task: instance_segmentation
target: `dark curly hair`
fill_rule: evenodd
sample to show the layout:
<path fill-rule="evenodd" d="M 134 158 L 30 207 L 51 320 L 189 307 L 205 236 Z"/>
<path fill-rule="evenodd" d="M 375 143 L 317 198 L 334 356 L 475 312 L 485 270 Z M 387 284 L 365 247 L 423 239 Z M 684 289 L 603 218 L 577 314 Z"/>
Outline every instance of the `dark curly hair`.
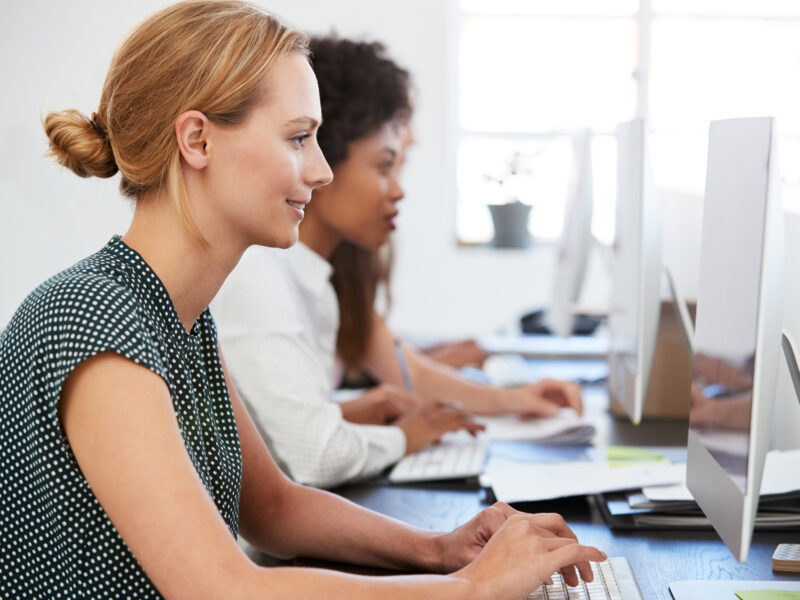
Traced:
<path fill-rule="evenodd" d="M 309 44 L 312 56 L 312 63 L 320 88 L 323 124 L 318 131 L 319 144 L 332 170 L 347 159 L 349 145 L 378 131 L 388 122 L 403 124 L 409 120 L 412 112 L 409 73 L 387 57 L 385 47 L 380 43 L 349 40 L 331 36 L 311 37 Z M 364 249 L 344 239 L 329 258 L 333 268 L 332 283 L 339 301 L 340 323 L 337 339 L 337 352 L 349 369 L 357 369 L 363 359 L 372 328 L 373 307 L 379 284 L 385 284 L 387 304 L 391 302 L 388 285 L 392 264 L 392 245 L 380 250 Z"/>
<path fill-rule="evenodd" d="M 309 44 L 312 55 L 312 64 L 319 84 L 322 108 L 323 125 L 318 132 L 319 144 L 330 166 L 334 168 L 348 157 L 348 144 L 358 139 L 366 137 L 380 129 L 387 122 L 408 120 L 411 114 L 409 74 L 386 56 L 386 49 L 381 43 L 349 40 L 332 36 L 312 37 Z"/>

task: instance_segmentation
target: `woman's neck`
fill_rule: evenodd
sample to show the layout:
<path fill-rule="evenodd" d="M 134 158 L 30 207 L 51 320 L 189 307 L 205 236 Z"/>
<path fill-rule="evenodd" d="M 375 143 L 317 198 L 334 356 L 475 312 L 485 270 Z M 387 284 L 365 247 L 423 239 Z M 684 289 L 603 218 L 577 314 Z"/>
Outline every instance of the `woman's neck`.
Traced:
<path fill-rule="evenodd" d="M 153 270 L 164 285 L 174 305 L 179 318 L 187 332 L 214 297 L 228 275 L 236 265 L 245 248 L 223 247 L 213 243 L 205 245 L 193 237 L 183 223 L 177 211 L 168 199 L 151 197 L 141 199 L 137 202 L 132 223 L 121 240 L 138 252 Z"/>

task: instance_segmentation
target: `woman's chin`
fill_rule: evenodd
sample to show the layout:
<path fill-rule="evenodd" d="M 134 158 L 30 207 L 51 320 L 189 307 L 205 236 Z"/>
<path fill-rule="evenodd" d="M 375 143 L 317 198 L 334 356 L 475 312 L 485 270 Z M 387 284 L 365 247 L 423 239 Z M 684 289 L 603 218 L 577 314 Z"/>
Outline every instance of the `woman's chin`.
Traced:
<path fill-rule="evenodd" d="M 286 232 L 285 234 L 277 236 L 272 236 L 266 239 L 262 239 L 259 243 L 259 245 L 283 249 L 287 249 L 295 245 L 298 240 L 298 231 L 296 227 L 290 232 Z"/>
<path fill-rule="evenodd" d="M 389 240 L 389 235 L 377 235 L 368 238 L 360 237 L 357 239 L 353 238 L 349 238 L 350 242 L 366 250 L 376 251 L 386 244 Z"/>

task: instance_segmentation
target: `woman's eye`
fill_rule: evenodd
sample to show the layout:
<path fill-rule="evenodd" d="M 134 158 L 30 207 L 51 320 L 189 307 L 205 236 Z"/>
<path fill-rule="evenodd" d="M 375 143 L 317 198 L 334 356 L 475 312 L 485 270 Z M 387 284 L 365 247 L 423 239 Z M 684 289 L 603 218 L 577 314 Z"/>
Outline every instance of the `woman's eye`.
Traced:
<path fill-rule="evenodd" d="M 379 166 L 381 172 L 385 173 L 389 173 L 392 169 L 394 165 L 392 161 L 386 161 L 388 162 L 381 163 Z"/>
<path fill-rule="evenodd" d="M 292 137 L 291 140 L 296 146 L 303 147 L 304 145 L 304 141 L 311 135 L 307 133 L 303 133 Z"/>

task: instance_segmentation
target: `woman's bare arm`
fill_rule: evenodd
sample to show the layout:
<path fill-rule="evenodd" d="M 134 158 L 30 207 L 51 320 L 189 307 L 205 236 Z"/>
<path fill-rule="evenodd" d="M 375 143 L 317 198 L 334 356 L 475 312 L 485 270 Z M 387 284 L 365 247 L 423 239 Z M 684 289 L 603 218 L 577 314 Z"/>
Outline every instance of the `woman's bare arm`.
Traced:
<path fill-rule="evenodd" d="M 225 584 L 238 579 L 247 580 L 252 570 L 204 487 L 187 453 L 176 420 L 171 398 L 166 383 L 152 371 L 116 354 L 104 353 L 81 363 L 69 376 L 62 390 L 60 405 L 61 422 L 81 470 L 106 513 L 157 588 L 166 598 L 223 597 L 228 590 Z"/>
<path fill-rule="evenodd" d="M 355 600 L 370 598 L 484 598 L 509 585 L 533 589 L 555 562 L 571 563 L 599 556 L 598 551 L 575 544 L 560 531 L 564 522 L 543 529 L 532 521 L 537 517 L 510 516 L 532 522 L 528 538 L 503 531 L 507 518 L 487 534 L 498 551 L 480 551 L 475 568 L 450 576 L 403 576 L 373 579 L 314 569 L 286 568 L 264 569 L 253 564 L 241 551 L 202 484 L 185 450 L 166 383 L 150 370 L 113 353 L 103 353 L 80 364 L 67 379 L 61 395 L 60 416 L 66 434 L 80 468 L 104 510 L 153 583 L 167 600 L 284 598 L 302 595 Z M 284 479 L 265 452 L 254 451 L 252 425 L 244 425 L 242 404 L 237 399 L 234 405 L 240 425 L 245 465 L 242 502 L 244 521 L 253 521 L 253 508 L 267 511 L 266 543 L 289 555 L 318 547 L 325 556 L 332 552 L 348 560 L 364 557 L 374 548 L 375 531 L 365 531 L 365 527 L 389 528 L 382 540 L 394 541 L 385 564 L 411 562 L 403 555 L 421 536 L 406 526 L 378 517 L 365 517 L 366 512 L 343 501 L 332 501 L 328 494 L 295 486 Z M 506 571 L 487 578 L 480 564 L 490 565 L 499 554 L 523 558 L 525 563 L 505 562 Z M 535 541 L 543 537 L 558 537 L 577 547 L 569 553 L 551 551 Z M 531 569 L 528 562 L 534 548 L 544 553 L 540 568 Z M 452 537 L 473 533 L 461 528 L 450 534 L 451 547 L 462 548 L 467 544 Z M 308 509 L 316 513 L 303 526 Z M 265 477 L 263 487 L 256 482 L 259 476 Z M 340 534 L 338 542 L 325 541 Z M 355 550 L 342 550 L 353 543 Z M 519 551 L 527 547 L 527 558 Z"/>
<path fill-rule="evenodd" d="M 513 388 L 493 387 L 479 384 L 461 377 L 456 370 L 433 360 L 406 344 L 403 348 L 415 392 L 425 398 L 433 398 L 457 401 L 468 411 L 477 414 L 515 413 L 528 416 L 552 416 L 562 407 L 572 407 L 580 414 L 582 408 L 580 388 L 575 384 L 547 379 L 535 384 Z M 402 385 L 403 380 L 394 345 L 395 337 L 382 317 L 373 311 L 373 326 L 363 367 L 383 383 Z"/>

